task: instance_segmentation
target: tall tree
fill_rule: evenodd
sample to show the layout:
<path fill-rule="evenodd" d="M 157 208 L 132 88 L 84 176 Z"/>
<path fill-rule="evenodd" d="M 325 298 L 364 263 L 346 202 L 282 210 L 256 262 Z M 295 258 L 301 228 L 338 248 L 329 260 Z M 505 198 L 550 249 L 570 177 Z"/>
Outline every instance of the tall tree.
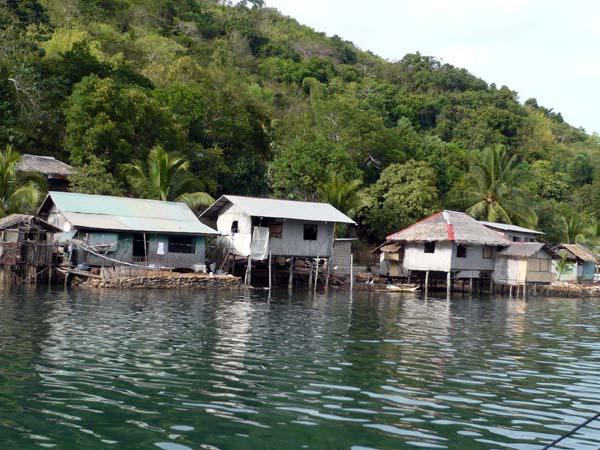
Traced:
<path fill-rule="evenodd" d="M 559 219 L 561 225 L 562 243 L 570 244 L 581 243 L 585 240 L 586 234 L 589 230 L 589 228 L 581 217 L 575 213 L 568 216 L 561 216 Z"/>
<path fill-rule="evenodd" d="M 9 145 L 7 145 L 4 151 L 0 151 L 0 216 L 18 212 L 27 212 L 31 210 L 39 203 L 42 193 L 41 186 L 43 183 L 40 176 L 32 174 L 27 176 L 17 172 L 17 165 L 22 156 Z"/>
<path fill-rule="evenodd" d="M 138 161 L 121 165 L 121 169 L 129 184 L 137 194 L 143 197 L 165 201 L 172 200 L 185 202 L 193 209 L 212 204 L 214 200 L 209 194 L 202 192 L 186 192 L 194 183 L 194 177 L 184 175 L 189 167 L 189 161 L 175 153 L 170 153 L 159 146 L 154 146 L 149 153 L 147 163 Z"/>
<path fill-rule="evenodd" d="M 536 225 L 537 218 L 527 199 L 525 192 L 520 188 L 517 178 L 517 160 L 515 155 L 509 157 L 504 147 L 500 145 L 493 145 L 474 155 L 470 163 L 470 170 L 462 181 L 460 190 L 456 191 L 461 201 L 468 205 L 466 212 L 475 218 L 495 222 L 501 222 L 511 224 L 515 222 L 530 226 Z"/>
<path fill-rule="evenodd" d="M 351 217 L 355 216 L 365 203 L 364 199 L 360 191 L 362 184 L 361 179 L 347 180 L 335 172 L 331 172 L 327 182 L 322 184 L 319 188 L 319 194 L 321 200 L 330 204 L 339 210 Z"/>

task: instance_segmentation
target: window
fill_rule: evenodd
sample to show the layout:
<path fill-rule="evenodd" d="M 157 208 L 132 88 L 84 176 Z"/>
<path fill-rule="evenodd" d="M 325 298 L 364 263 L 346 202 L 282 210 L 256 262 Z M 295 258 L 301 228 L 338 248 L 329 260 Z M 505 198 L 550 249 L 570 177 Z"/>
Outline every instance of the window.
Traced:
<path fill-rule="evenodd" d="M 513 236 L 512 241 L 515 242 L 521 242 L 521 238 L 516 236 Z"/>
<path fill-rule="evenodd" d="M 282 237 L 282 233 L 283 223 L 280 221 L 272 221 L 269 225 L 269 236 L 272 238 L 280 238 Z"/>
<path fill-rule="evenodd" d="M 493 247 L 489 246 L 483 246 L 483 259 L 491 259 L 493 254 Z"/>
<path fill-rule="evenodd" d="M 237 220 L 235 221 L 233 221 L 231 227 L 231 234 L 234 234 L 239 232 L 239 224 Z"/>
<path fill-rule="evenodd" d="M 540 267 L 540 271 L 547 272 L 550 270 L 550 263 L 548 259 L 540 259 L 539 262 Z"/>
<path fill-rule="evenodd" d="M 457 258 L 466 258 L 467 254 L 467 250 L 466 246 L 460 245 L 458 245 L 457 248 Z"/>
<path fill-rule="evenodd" d="M 316 224 L 304 224 L 304 230 L 303 239 L 305 240 L 312 241 L 316 241 L 317 239 L 317 234 L 318 228 Z"/>
<path fill-rule="evenodd" d="M 191 254 L 195 253 L 195 237 L 183 236 L 169 236 L 168 251 L 170 253 L 178 253 Z"/>
<path fill-rule="evenodd" d="M 148 244 L 147 240 L 143 234 L 133 234 L 133 252 L 132 256 L 135 258 L 141 258 L 137 261 L 140 261 L 146 258 L 148 253 Z"/>
<path fill-rule="evenodd" d="M 426 242 L 424 245 L 424 253 L 435 253 L 435 242 Z"/>

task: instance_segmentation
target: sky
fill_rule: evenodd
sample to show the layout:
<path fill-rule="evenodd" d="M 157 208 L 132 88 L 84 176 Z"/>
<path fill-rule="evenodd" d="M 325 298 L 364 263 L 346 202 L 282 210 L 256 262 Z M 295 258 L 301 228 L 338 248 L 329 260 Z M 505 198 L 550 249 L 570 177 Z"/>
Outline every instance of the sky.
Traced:
<path fill-rule="evenodd" d="M 312 28 L 330 35 L 336 34 L 362 48 L 392 61 L 401 59 L 405 54 L 418 51 L 422 54 L 440 58 L 444 62 L 465 68 L 475 75 L 500 87 L 504 85 L 518 92 L 521 103 L 534 96 L 539 104 L 562 114 L 567 123 L 600 134 L 600 1 L 590 0 L 333 0 L 266 0 L 266 4 Z"/>

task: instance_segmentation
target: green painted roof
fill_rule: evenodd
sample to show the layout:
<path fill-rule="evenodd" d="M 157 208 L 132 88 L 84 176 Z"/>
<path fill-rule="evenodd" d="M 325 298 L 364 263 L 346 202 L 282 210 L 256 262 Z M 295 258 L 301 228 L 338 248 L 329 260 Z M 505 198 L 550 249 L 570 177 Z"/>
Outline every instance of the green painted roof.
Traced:
<path fill-rule="evenodd" d="M 200 222 L 187 205 L 183 203 L 109 196 L 61 192 L 49 192 L 48 196 L 40 208 L 41 212 L 51 200 L 58 210 L 71 224 L 75 228 L 96 229 L 122 231 L 140 231 L 162 233 L 200 234 L 218 234 L 218 232 Z"/>

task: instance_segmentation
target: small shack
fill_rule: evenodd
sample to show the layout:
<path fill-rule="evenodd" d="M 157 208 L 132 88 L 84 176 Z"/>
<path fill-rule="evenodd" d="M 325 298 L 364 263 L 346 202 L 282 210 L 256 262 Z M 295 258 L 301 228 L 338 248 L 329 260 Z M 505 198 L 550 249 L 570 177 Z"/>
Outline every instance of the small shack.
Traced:
<path fill-rule="evenodd" d="M 559 281 L 576 282 L 593 282 L 598 261 L 596 255 L 583 245 L 579 244 L 560 244 L 553 249 L 561 257 L 565 256 L 568 261 L 572 263 L 571 270 L 563 271 L 560 275 L 558 272 L 558 261 L 554 262 L 553 271 Z"/>
<path fill-rule="evenodd" d="M 74 171 L 73 167 L 61 161 L 49 156 L 43 156 L 27 154 L 23 154 L 16 166 L 17 171 L 27 173 L 38 173 L 44 176 L 48 183 L 48 189 L 51 191 L 66 191 L 69 186 L 69 177 Z"/>
<path fill-rule="evenodd" d="M 403 277 L 407 275 L 403 269 L 402 263 L 404 256 L 404 247 L 399 243 L 392 241 L 386 241 L 371 252 L 372 254 L 379 255 L 379 276 L 389 276 L 394 278 Z"/>
<path fill-rule="evenodd" d="M 387 237 L 387 240 L 401 244 L 404 249 L 403 257 L 400 262 L 404 269 L 423 277 L 427 286 L 431 271 L 435 276 L 439 276 L 440 272 L 445 274 L 448 290 L 452 279 L 489 279 L 495 267 L 495 260 L 498 250 L 508 246 L 510 242 L 502 235 L 486 227 L 465 213 L 445 210 L 437 213 L 423 220 Z"/>
<path fill-rule="evenodd" d="M 492 277 L 494 283 L 501 285 L 515 286 L 533 284 L 548 284 L 552 282 L 554 278 L 552 271 L 552 261 L 556 254 L 552 248 L 545 243 L 537 242 L 521 242 L 514 243 L 498 252 Z"/>
<path fill-rule="evenodd" d="M 245 257 L 247 269 L 252 267 L 251 261 L 271 261 L 271 257 L 278 258 L 285 258 L 289 261 L 290 277 L 291 281 L 295 258 L 308 259 L 311 265 L 314 258 L 329 260 L 333 256 L 335 224 L 355 224 L 354 221 L 329 204 L 325 203 L 260 198 L 229 195 L 223 195 L 217 201 L 201 214 L 200 219 L 217 229 L 221 233 L 220 245 L 226 258 L 238 256 Z M 250 282 L 251 275 L 247 270 L 246 281 Z"/>
<path fill-rule="evenodd" d="M 40 207 L 38 215 L 62 231 L 61 240 L 65 241 L 65 234 L 74 245 L 75 251 L 71 255 L 71 263 L 99 267 L 106 267 L 122 265 L 134 265 L 178 269 L 200 269 L 205 262 L 205 236 L 218 234 L 216 231 L 201 223 L 187 205 L 182 203 L 86 194 L 59 192 L 50 192 Z"/>
<path fill-rule="evenodd" d="M 503 235 L 508 240 L 512 242 L 537 242 L 544 234 L 543 232 L 515 225 L 494 222 L 478 221 L 484 226 Z"/>
<path fill-rule="evenodd" d="M 34 283 L 45 273 L 48 280 L 51 276 L 56 256 L 56 247 L 52 238 L 53 234 L 61 230 L 35 216 L 19 214 L 13 214 L 0 219 L 0 285 L 11 283 L 12 281 Z"/>

